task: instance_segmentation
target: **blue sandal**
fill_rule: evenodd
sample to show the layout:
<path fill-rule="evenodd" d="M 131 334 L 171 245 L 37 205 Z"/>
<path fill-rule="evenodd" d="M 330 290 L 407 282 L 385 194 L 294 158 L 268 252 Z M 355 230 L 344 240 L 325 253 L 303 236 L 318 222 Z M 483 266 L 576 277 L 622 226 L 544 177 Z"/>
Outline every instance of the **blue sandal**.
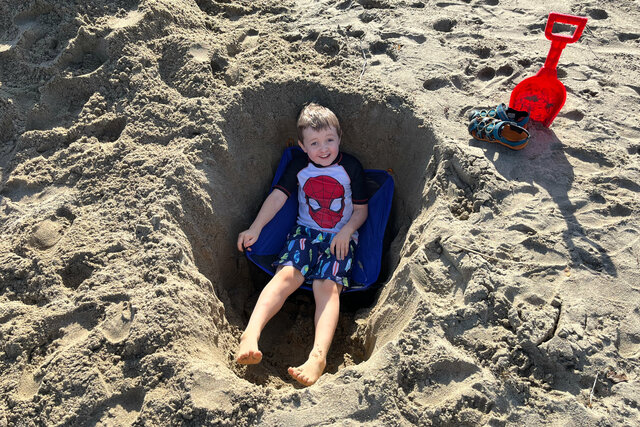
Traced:
<path fill-rule="evenodd" d="M 501 121 L 514 122 L 517 126 L 525 128 L 529 120 L 529 112 L 516 110 L 508 107 L 503 103 L 493 109 L 487 110 L 475 110 L 470 113 L 469 119 L 472 120 L 478 117 L 487 117 L 497 119 Z"/>
<path fill-rule="evenodd" d="M 517 125 L 513 122 L 503 121 L 488 117 L 476 116 L 469 125 L 468 130 L 472 137 L 478 140 L 494 143 L 498 143 L 514 150 L 518 150 L 522 149 L 527 145 L 529 138 L 529 134 L 527 130 Z"/>

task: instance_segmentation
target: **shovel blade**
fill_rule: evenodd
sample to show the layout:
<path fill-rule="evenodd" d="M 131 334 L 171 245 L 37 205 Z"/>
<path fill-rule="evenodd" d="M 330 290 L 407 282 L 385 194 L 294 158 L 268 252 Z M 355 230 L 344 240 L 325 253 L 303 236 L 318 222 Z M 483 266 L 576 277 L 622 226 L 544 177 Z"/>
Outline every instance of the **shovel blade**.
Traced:
<path fill-rule="evenodd" d="M 517 110 L 526 111 L 530 112 L 530 119 L 540 122 L 546 127 L 549 127 L 563 106 L 566 100 L 566 90 L 563 84 L 556 78 L 545 76 L 536 75 L 528 78 L 519 83 L 514 89 L 511 94 L 509 106 Z"/>

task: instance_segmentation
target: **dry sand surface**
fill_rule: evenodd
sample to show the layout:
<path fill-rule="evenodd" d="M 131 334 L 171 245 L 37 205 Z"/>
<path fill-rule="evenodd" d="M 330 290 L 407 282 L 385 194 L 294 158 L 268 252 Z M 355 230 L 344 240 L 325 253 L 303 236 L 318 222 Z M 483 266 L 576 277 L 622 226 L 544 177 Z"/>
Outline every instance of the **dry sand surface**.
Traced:
<path fill-rule="evenodd" d="M 482 0 L 417 1 L 80 0 L 0 0 L 0 425 L 229 425 L 491 425 L 638 425 L 640 421 L 640 1 L 548 1 Z M 326 373 L 315 385 L 303 389 L 288 377 L 286 369 L 304 361 L 312 343 L 314 301 L 309 293 L 294 294 L 266 330 L 260 344 L 265 356 L 260 366 L 242 367 L 232 362 L 237 341 L 266 278 L 234 249 L 237 233 L 248 226 L 259 208 L 287 140 L 295 136 L 295 116 L 301 105 L 313 98 L 335 109 L 344 126 L 343 149 L 358 156 L 366 168 L 392 169 L 396 187 L 379 291 L 345 298 Z M 551 10 L 589 17 L 582 40 L 567 47 L 560 60 L 559 76 L 568 89 L 567 103 L 549 130 L 533 123 L 530 144 L 520 152 L 469 138 L 466 112 L 508 101 L 515 84 L 538 71 L 550 47 L 543 30 Z"/>

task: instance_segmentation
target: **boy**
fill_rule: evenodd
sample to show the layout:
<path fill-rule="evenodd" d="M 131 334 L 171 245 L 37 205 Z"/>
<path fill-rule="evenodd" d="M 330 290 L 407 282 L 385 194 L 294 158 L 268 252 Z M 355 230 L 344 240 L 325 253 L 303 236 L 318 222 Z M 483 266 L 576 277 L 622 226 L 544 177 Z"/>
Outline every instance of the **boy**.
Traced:
<path fill-rule="evenodd" d="M 368 210 L 363 168 L 356 158 L 339 151 L 341 130 L 338 119 L 332 111 L 325 107 L 312 103 L 304 107 L 298 118 L 298 143 L 306 155 L 293 158 L 281 179 L 265 201 L 250 228 L 240 233 L 237 244 L 241 252 L 256 242 L 262 229 L 275 215 L 284 204 L 289 196 L 298 197 L 299 205 L 297 223 L 289 234 L 278 261 L 273 264 L 278 267 L 275 275 L 262 291 L 246 328 L 241 337 L 235 360 L 241 364 L 255 364 L 261 362 L 262 354 L 258 348 L 260 334 L 266 324 L 282 307 L 287 297 L 306 281 L 311 282 L 316 305 L 314 345 L 304 365 L 288 369 L 289 375 L 302 384 L 308 386 L 316 382 L 325 369 L 327 353 L 337 325 L 339 313 L 339 295 L 343 288 L 349 286 L 349 279 L 358 228 L 366 221 Z"/>

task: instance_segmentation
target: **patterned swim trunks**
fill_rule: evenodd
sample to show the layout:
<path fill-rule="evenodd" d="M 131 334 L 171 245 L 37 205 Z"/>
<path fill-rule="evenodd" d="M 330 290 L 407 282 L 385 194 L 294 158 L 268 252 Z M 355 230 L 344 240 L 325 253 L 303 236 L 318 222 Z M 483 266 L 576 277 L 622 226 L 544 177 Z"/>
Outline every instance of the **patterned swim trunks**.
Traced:
<path fill-rule="evenodd" d="M 339 260 L 330 252 L 330 244 L 335 234 L 320 231 L 307 227 L 295 225 L 287 237 L 287 241 L 277 260 L 272 265 L 277 266 L 281 265 L 294 267 L 302 273 L 307 283 L 311 283 L 316 279 L 329 279 L 348 288 L 351 278 L 351 270 L 355 248 L 355 244 L 352 239 L 349 244 L 349 253 L 343 260 Z"/>

